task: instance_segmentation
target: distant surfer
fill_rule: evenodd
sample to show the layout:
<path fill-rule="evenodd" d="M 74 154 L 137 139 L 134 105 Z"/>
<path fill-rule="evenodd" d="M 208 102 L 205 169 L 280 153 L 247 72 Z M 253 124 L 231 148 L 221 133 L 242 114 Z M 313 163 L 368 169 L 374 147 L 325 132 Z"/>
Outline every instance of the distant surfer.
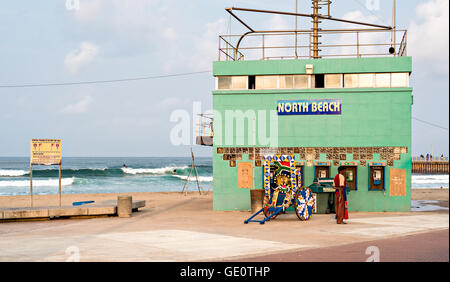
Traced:
<path fill-rule="evenodd" d="M 123 164 L 122 168 L 127 168 L 126 164 Z"/>
<path fill-rule="evenodd" d="M 172 174 L 176 174 L 177 173 L 176 169 L 173 169 Z"/>

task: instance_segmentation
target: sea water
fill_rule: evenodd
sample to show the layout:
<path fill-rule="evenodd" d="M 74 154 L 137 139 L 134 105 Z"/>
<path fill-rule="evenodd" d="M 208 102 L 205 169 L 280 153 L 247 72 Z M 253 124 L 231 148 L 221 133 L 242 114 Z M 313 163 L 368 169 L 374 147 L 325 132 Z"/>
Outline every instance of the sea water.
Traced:
<path fill-rule="evenodd" d="M 134 192 L 157 192 L 182 191 L 191 169 L 192 158 L 186 158 L 72 158 L 62 159 L 62 193 L 70 194 L 75 193 L 111 193 Z M 30 195 L 30 177 L 29 158 L 9 158 L 1 157 L 0 162 L 0 196 L 13 195 Z M 59 166 L 33 166 L 33 194 L 56 194 L 58 190 L 58 182 Z M 212 190 L 212 159 L 197 157 L 194 162 L 199 176 L 198 178 L 202 191 Z M 187 186 L 190 191 L 198 191 L 196 177 L 192 173 Z"/>
<path fill-rule="evenodd" d="M 158 192 L 181 191 L 188 177 L 192 162 L 191 158 L 158 158 L 154 157 L 144 158 L 118 158 L 63 158 L 62 169 L 62 193 L 111 193 L 134 192 Z M 9 158 L 1 157 L 0 162 L 0 196 L 15 195 L 30 195 L 30 182 L 29 158 Z M 56 194 L 58 190 L 58 166 L 34 166 L 33 171 L 33 194 Z M 449 188 L 449 175 L 425 175 L 413 174 L 411 178 L 413 188 Z M 202 190 L 213 190 L 212 158 L 196 157 L 195 163 L 199 175 L 198 179 Z M 188 185 L 189 191 L 197 191 L 196 179 L 192 174 Z M 126 168 L 122 167 L 125 163 Z"/>
<path fill-rule="evenodd" d="M 449 175 L 447 174 L 441 174 L 437 175 L 435 174 L 413 174 L 411 178 L 412 188 L 416 188 L 417 189 L 422 188 L 426 189 L 437 188 L 449 188 Z"/>

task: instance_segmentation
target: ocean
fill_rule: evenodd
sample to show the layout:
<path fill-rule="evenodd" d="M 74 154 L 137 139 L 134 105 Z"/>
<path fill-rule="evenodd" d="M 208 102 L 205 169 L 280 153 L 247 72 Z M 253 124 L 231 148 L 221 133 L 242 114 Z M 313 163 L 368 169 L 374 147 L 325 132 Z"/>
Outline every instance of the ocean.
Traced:
<path fill-rule="evenodd" d="M 74 158 L 68 157 L 62 159 L 62 193 L 66 194 L 81 193 L 112 193 L 135 192 L 155 192 L 182 191 L 184 185 L 191 169 L 191 158 L 157 158 L 153 157 L 143 158 Z M 0 196 L 15 195 L 29 195 L 30 189 L 29 158 L 24 157 L 2 158 L 0 160 Z M 58 166 L 33 166 L 33 195 L 58 194 Z M 212 190 L 212 158 L 195 157 L 195 163 L 199 176 L 200 186 L 203 191 Z M 195 177 L 191 176 L 187 188 L 191 191 L 198 191 Z M 123 168 L 124 163 L 127 167 Z"/>
<path fill-rule="evenodd" d="M 63 158 L 62 173 L 62 193 L 66 194 L 81 193 L 113 193 L 136 192 L 157 192 L 182 191 L 190 170 L 191 158 L 158 158 L 154 157 L 142 158 L 70 158 Z M 29 158 L 23 157 L 0 157 L 0 196 L 17 195 L 29 195 L 30 189 Z M 33 171 L 33 194 L 56 194 L 58 190 L 58 166 L 34 166 Z M 449 175 L 424 175 L 412 174 L 412 188 L 449 188 Z M 212 170 L 212 159 L 197 157 L 196 162 L 200 184 L 202 190 L 212 190 L 213 179 Z M 195 178 L 191 176 L 188 187 L 189 191 L 197 191 Z M 123 168 L 124 163 L 127 167 Z"/>

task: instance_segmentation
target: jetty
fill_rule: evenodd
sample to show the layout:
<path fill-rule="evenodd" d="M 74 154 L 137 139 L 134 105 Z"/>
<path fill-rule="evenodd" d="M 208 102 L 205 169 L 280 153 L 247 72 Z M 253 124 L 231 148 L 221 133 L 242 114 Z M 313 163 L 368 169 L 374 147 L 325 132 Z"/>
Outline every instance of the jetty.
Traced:
<path fill-rule="evenodd" d="M 412 173 L 429 174 L 448 174 L 449 172 L 449 163 L 448 159 L 437 157 L 426 160 L 419 157 L 412 157 Z"/>

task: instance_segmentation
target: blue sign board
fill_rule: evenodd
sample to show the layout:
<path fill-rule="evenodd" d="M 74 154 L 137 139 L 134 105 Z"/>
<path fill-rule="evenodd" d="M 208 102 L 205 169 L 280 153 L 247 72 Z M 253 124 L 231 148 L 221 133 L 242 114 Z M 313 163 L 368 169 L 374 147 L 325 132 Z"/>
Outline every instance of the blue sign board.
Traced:
<path fill-rule="evenodd" d="M 342 111 L 341 104 L 341 99 L 322 99 L 320 100 L 281 100 L 277 101 L 277 111 L 278 115 L 341 115 Z"/>

